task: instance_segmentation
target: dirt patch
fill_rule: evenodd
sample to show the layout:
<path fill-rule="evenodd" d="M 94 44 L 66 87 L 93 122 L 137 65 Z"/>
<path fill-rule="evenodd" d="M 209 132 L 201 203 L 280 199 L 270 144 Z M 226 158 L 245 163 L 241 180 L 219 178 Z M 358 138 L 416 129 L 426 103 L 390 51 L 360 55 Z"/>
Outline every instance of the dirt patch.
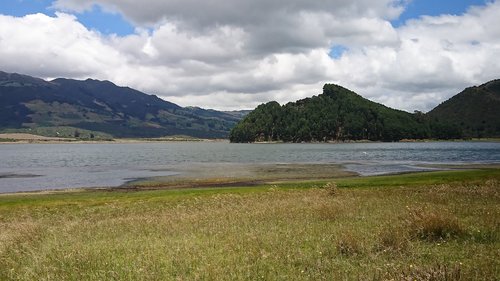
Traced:
<path fill-rule="evenodd" d="M 344 170 L 341 165 L 333 164 L 242 164 L 228 163 L 222 164 L 202 164 L 186 166 L 180 166 L 175 170 L 180 174 L 172 176 L 147 178 L 133 180 L 118 189 L 152 189 L 206 187 L 245 186 L 250 186 L 279 181 L 284 181 L 318 179 L 326 179 L 355 176 L 357 174 Z"/>

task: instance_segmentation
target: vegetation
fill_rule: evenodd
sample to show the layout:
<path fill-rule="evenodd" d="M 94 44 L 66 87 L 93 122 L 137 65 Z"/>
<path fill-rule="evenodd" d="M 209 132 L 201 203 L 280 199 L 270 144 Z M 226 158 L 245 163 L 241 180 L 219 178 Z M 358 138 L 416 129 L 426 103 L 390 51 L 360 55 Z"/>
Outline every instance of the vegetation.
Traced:
<path fill-rule="evenodd" d="M 92 131 L 73 127 L 65 126 L 52 126 L 50 127 L 38 127 L 30 128 L 12 129 L 8 129 L 0 130 L 0 133 L 24 133 L 48 137 L 53 137 L 66 138 L 70 139 L 77 138 L 81 140 L 109 140 L 113 139 L 112 135 L 96 131 Z"/>
<path fill-rule="evenodd" d="M 424 114 L 420 113 L 411 114 L 406 112 L 392 109 L 365 99 L 353 92 L 338 85 L 328 84 L 323 87 L 323 94 L 281 106 L 276 102 L 270 102 L 259 106 L 235 126 L 230 133 L 230 141 L 235 142 L 278 141 L 292 142 L 329 141 L 364 140 L 381 141 L 398 141 L 404 139 L 427 139 L 431 138 L 446 139 L 462 138 L 459 128 L 453 124 L 435 119 L 431 122 Z"/>
<path fill-rule="evenodd" d="M 459 127 L 463 136 L 470 138 L 500 137 L 500 80 L 494 80 L 477 87 L 471 87 L 467 89 L 446 101 L 441 104 L 428 113 L 429 117 L 433 120 L 443 121 Z"/>
<path fill-rule="evenodd" d="M 255 187 L 164 190 L 129 192 L 91 191 L 74 191 L 34 194 L 0 195 L 0 280 L 297 280 L 497 280 L 500 271 L 500 169 L 475 171 L 454 171 L 365 178 L 354 178 L 316 181 L 273 183 Z"/>
<path fill-rule="evenodd" d="M 236 111 L 228 113 L 191 107 L 183 108 L 177 105 L 163 100 L 153 95 L 148 95 L 127 87 L 120 87 L 108 81 L 88 80 L 82 81 L 67 79 L 56 79 L 50 82 L 24 75 L 6 73 L 0 71 L 0 98 L 2 102 L 0 106 L 0 131 L 11 129 L 35 130 L 39 128 L 58 127 L 72 127 L 80 130 L 92 131 L 95 136 L 105 134 L 115 137 L 159 137 L 180 134 L 204 138 L 223 138 L 228 136 L 229 131 L 241 117 Z M 49 135 L 54 138 L 58 135 Z"/>

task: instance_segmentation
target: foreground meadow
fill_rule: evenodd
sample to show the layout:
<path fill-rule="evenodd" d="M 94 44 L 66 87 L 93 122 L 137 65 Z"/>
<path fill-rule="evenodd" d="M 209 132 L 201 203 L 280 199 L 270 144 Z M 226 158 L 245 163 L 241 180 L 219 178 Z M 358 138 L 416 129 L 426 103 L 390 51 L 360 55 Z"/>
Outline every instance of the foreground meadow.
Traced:
<path fill-rule="evenodd" d="M 279 182 L 250 187 L 139 191 L 74 191 L 43 194 L 16 194 L 0 196 L 0 280 L 388 280 L 498 280 L 500 276 L 500 169 L 436 172 L 393 176 L 294 182 Z"/>

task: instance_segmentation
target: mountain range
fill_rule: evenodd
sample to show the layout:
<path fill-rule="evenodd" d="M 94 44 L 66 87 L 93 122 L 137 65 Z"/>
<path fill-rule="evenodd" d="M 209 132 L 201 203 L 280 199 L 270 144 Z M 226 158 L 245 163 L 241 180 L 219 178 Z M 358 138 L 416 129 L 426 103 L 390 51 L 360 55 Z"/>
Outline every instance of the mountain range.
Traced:
<path fill-rule="evenodd" d="M 0 72 L 0 131 L 13 130 L 43 132 L 47 135 L 60 136 L 61 132 L 65 132 L 63 136 L 73 135 L 73 131 L 79 134 L 86 132 L 93 137 L 102 134 L 113 137 L 159 137 L 171 135 L 184 135 L 203 138 L 227 138 L 230 129 L 247 113 L 246 111 L 224 112 L 193 107 L 182 107 L 154 96 L 126 87 L 119 87 L 111 82 L 88 79 L 84 81 L 60 78 L 48 81 L 25 75 L 12 73 Z"/>
<path fill-rule="evenodd" d="M 500 137 L 500 80 L 494 80 L 482 85 L 468 88 L 426 113 L 419 112 L 411 113 L 393 109 L 366 99 L 356 93 L 338 85 L 325 84 L 322 94 L 283 105 L 273 102 L 262 104 L 252 111 L 234 111 L 226 112 L 196 107 L 184 107 L 127 87 L 120 87 L 109 81 L 64 79 L 60 78 L 49 81 L 25 75 L 0 71 L 0 132 L 29 132 L 48 136 L 71 137 L 132 137 L 145 138 L 181 135 L 202 138 L 229 138 L 234 142 L 275 141 L 295 142 L 360 140 L 387 141 L 398 141 L 404 139 L 444 139 Z"/>

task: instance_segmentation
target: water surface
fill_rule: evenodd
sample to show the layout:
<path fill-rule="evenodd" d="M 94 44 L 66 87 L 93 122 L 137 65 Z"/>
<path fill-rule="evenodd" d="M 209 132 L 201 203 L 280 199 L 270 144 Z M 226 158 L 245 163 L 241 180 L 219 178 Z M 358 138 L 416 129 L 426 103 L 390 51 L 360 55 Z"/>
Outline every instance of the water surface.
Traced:
<path fill-rule="evenodd" d="M 162 142 L 164 143 L 54 144 L 0 144 L 0 192 L 11 192 L 82 187 L 106 187 L 119 186 L 132 179 L 175 175 L 183 172 L 185 168 L 197 165 L 260 164 L 291 163 L 295 164 L 314 163 L 342 164 L 345 168 L 363 175 L 369 175 L 416 171 L 430 169 L 428 165 L 443 164 L 500 164 L 500 143 L 490 142 L 432 142 L 410 143 L 354 143 L 332 144 L 232 144 L 225 142 Z"/>

